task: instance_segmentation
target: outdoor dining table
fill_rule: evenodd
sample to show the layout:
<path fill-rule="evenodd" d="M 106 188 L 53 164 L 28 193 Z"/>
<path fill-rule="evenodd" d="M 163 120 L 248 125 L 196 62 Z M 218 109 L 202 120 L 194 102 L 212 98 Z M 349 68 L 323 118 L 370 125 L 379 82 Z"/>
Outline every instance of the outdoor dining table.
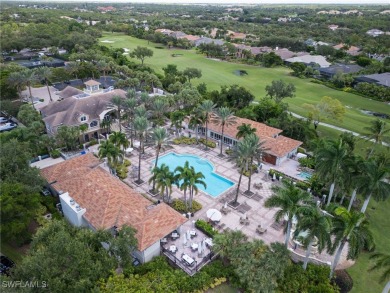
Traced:
<path fill-rule="evenodd" d="M 179 235 L 178 234 L 174 232 L 174 233 L 171 234 L 172 238 L 179 238 Z"/>
<path fill-rule="evenodd" d="M 186 254 L 185 253 L 182 257 L 185 262 L 190 265 L 192 265 L 194 263 L 194 259 L 193 259 L 189 256 Z"/>
<path fill-rule="evenodd" d="M 192 250 L 194 250 L 198 249 L 198 244 L 196 243 L 192 243 L 191 246 Z"/>
<path fill-rule="evenodd" d="M 190 230 L 189 234 L 191 235 L 189 236 L 193 236 L 191 237 L 196 236 L 196 231 L 194 230 Z"/>
<path fill-rule="evenodd" d="M 171 245 L 169 249 L 170 251 L 174 253 L 174 251 L 175 253 L 177 249 L 175 245 Z"/>

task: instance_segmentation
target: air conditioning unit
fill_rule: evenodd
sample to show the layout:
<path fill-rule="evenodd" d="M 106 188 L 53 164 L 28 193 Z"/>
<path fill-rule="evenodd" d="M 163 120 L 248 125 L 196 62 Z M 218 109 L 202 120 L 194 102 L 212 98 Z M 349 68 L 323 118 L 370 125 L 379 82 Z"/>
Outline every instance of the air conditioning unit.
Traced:
<path fill-rule="evenodd" d="M 58 192 L 59 196 L 60 195 L 64 193 L 64 191 L 60 190 Z"/>
<path fill-rule="evenodd" d="M 75 200 L 74 199 L 70 199 L 70 204 L 73 205 L 75 204 Z"/>
<path fill-rule="evenodd" d="M 81 207 L 78 205 L 76 205 L 76 210 L 79 211 L 81 210 Z"/>

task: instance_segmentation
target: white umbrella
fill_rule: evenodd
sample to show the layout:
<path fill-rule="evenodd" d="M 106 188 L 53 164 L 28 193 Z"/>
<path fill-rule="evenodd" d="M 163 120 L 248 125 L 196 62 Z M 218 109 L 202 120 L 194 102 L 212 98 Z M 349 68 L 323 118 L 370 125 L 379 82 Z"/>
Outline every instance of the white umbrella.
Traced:
<path fill-rule="evenodd" d="M 202 245 L 202 249 L 205 253 L 206 249 L 206 243 L 204 239 Z"/>
<path fill-rule="evenodd" d="M 131 153 L 133 150 L 134 149 L 130 147 L 126 149 L 125 152 L 127 153 Z"/>
<path fill-rule="evenodd" d="M 190 232 L 191 231 L 187 230 L 187 239 L 190 240 L 191 238 Z"/>
<path fill-rule="evenodd" d="M 183 237 L 183 243 L 185 247 L 187 243 L 187 241 L 186 232 L 185 234 L 184 232 Z"/>
<path fill-rule="evenodd" d="M 246 218 L 247 220 L 247 213 L 245 212 L 243 216 L 245 220 Z"/>
<path fill-rule="evenodd" d="M 222 217 L 222 215 L 219 210 L 213 209 L 209 209 L 206 214 L 208 219 L 209 218 L 212 221 L 220 221 Z"/>
<path fill-rule="evenodd" d="M 202 253 L 202 245 L 201 241 L 198 245 L 198 254 L 201 255 Z"/>
<path fill-rule="evenodd" d="M 227 208 L 227 202 L 225 202 L 224 207 L 226 210 Z"/>
<path fill-rule="evenodd" d="M 273 176 L 273 180 L 276 180 L 276 174 L 274 172 Z"/>

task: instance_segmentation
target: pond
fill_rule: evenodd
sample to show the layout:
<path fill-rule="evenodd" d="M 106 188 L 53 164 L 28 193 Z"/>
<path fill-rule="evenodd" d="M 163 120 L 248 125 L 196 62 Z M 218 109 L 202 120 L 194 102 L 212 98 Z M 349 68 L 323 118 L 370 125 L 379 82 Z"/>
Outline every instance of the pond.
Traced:
<path fill-rule="evenodd" d="M 367 110 L 362 109 L 361 112 L 368 115 L 374 116 L 380 118 L 386 119 L 390 119 L 390 115 L 382 113 L 375 112 Z"/>
<path fill-rule="evenodd" d="M 238 76 L 243 76 L 248 75 L 247 71 L 243 70 L 235 70 L 233 73 Z"/>

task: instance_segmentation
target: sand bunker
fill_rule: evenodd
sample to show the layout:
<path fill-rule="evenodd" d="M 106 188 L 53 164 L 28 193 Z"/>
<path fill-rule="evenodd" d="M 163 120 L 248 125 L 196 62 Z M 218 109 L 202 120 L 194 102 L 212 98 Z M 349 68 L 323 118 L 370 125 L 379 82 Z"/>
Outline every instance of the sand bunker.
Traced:
<path fill-rule="evenodd" d="M 104 43 L 114 43 L 114 41 L 106 40 L 104 40 L 100 42 Z"/>
<path fill-rule="evenodd" d="M 126 52 L 127 52 L 131 51 L 127 48 L 124 48 L 122 49 Z"/>

